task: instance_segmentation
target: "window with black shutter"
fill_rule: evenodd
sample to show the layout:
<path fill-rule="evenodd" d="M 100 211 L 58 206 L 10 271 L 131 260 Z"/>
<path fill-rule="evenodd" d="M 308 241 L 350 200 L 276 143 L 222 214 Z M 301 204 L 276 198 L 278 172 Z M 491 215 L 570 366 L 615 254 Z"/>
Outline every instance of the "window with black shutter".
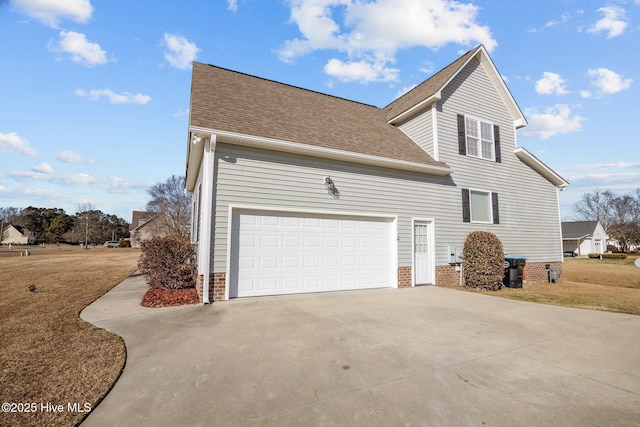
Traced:
<path fill-rule="evenodd" d="M 499 224 L 499 212 L 498 193 L 481 190 L 462 189 L 462 210 L 463 222 L 481 223 L 490 224 Z"/>
<path fill-rule="evenodd" d="M 486 121 L 458 114 L 457 119 L 458 134 L 459 154 L 499 162 L 501 162 L 500 131 L 498 126 Z"/>

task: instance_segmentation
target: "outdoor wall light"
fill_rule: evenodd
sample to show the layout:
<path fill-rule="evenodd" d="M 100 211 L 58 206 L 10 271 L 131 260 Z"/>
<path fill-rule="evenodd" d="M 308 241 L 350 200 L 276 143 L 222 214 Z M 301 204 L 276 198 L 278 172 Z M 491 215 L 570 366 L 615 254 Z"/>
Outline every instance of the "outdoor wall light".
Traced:
<path fill-rule="evenodd" d="M 325 187 L 326 189 L 332 192 L 336 191 L 335 190 L 335 185 L 331 178 L 328 176 L 324 178 Z"/>
<path fill-rule="evenodd" d="M 198 145 L 202 140 L 202 137 L 199 136 L 194 134 L 192 137 L 192 142 L 194 145 Z"/>

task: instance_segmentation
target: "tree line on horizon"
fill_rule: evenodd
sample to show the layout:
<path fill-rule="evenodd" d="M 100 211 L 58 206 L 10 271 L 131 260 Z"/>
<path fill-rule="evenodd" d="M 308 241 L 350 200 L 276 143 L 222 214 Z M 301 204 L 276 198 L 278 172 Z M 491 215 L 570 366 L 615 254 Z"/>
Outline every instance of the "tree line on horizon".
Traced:
<path fill-rule="evenodd" d="M 73 215 L 66 214 L 65 209 L 30 206 L 26 208 L 8 207 L 0 207 L 0 226 L 2 230 L 10 224 L 21 227 L 33 233 L 37 243 L 47 242 L 54 243 L 60 242 L 77 243 L 102 243 L 106 241 L 118 240 L 129 237 L 129 222 L 115 215 L 104 213 L 96 208 L 92 203 L 80 204 Z M 151 198 L 146 207 L 147 211 L 162 214 L 161 221 L 170 234 L 188 236 L 190 229 L 190 213 L 191 197 L 185 190 L 185 177 L 173 175 L 164 182 L 159 182 L 150 187 L 147 192 Z"/>
<path fill-rule="evenodd" d="M 45 242 L 52 243 L 66 242 L 71 243 L 101 243 L 111 240 L 118 240 L 129 236 L 129 223 L 125 220 L 114 215 L 104 213 L 96 208 L 91 204 L 78 205 L 76 214 L 68 215 L 63 208 L 50 208 L 30 206 L 26 208 L 6 207 L 0 207 L 0 218 L 4 227 L 10 224 L 19 226 L 33 233 L 36 242 L 41 243 Z"/>

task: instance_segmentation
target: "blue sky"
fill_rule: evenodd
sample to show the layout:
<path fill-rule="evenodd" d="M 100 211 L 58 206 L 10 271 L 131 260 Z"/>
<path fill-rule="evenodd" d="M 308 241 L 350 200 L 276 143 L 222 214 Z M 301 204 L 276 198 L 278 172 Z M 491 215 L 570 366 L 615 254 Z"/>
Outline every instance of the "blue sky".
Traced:
<path fill-rule="evenodd" d="M 533 2 L 418 0 L 209 0 L 138 2 L 115 0 L 0 0 L 0 59 L 0 207 L 60 207 L 73 214 L 80 203 L 93 203 L 97 209 L 131 220 L 131 211 L 143 209 L 148 201 L 147 187 L 185 171 L 191 62 L 195 60 L 382 107 L 480 43 L 485 45 L 530 125 L 518 131 L 518 145 L 528 149 L 572 184 L 560 196 L 562 219 L 573 219 L 572 206 L 583 193 L 599 189 L 624 194 L 640 188 L 640 120 L 637 116 L 640 97 L 640 0 L 596 0 L 592 1 L 544 0 Z"/>

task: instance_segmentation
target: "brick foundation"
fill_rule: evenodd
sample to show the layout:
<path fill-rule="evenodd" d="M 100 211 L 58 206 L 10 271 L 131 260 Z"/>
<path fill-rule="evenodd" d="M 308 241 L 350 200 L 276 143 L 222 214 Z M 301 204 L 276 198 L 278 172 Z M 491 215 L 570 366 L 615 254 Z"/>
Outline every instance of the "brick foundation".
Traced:
<path fill-rule="evenodd" d="M 459 273 L 454 266 L 450 265 L 444 266 L 437 266 L 435 269 L 435 284 L 441 286 L 449 286 L 458 285 L 460 280 Z"/>
<path fill-rule="evenodd" d="M 553 266 L 560 280 L 562 273 L 562 262 L 552 262 L 550 263 L 527 263 L 524 270 L 524 277 L 525 283 L 546 283 L 548 279 L 547 265 Z M 209 302 L 223 301 L 225 299 L 226 285 L 226 273 L 211 273 L 209 285 Z M 445 286 L 454 286 L 459 284 L 459 273 L 454 266 L 447 265 L 435 267 L 435 281 L 436 285 Z M 404 288 L 411 287 L 412 283 L 412 267 L 398 267 L 398 288 Z M 199 275 L 197 279 L 196 287 L 201 303 L 203 300 L 203 287 L 204 275 Z"/>
<path fill-rule="evenodd" d="M 551 262 L 549 263 L 536 263 L 526 264 L 524 270 L 524 279 L 526 283 L 548 283 L 548 273 L 546 268 L 547 264 L 553 267 L 557 274 L 558 280 L 562 277 L 562 262 Z"/>
<path fill-rule="evenodd" d="M 398 270 L 398 288 L 402 288 L 411 287 L 412 283 L 412 267 L 408 266 L 409 267 L 399 267 Z"/>
<path fill-rule="evenodd" d="M 562 262 L 537 263 L 526 263 L 523 274 L 525 283 L 544 283 L 548 282 L 548 272 L 546 266 L 549 265 L 553 267 L 557 274 L 558 279 L 560 279 L 562 274 Z M 455 270 L 455 266 L 448 265 L 446 266 L 440 266 L 436 267 L 436 285 L 445 286 L 451 286 L 460 284 L 459 272 Z"/>
<path fill-rule="evenodd" d="M 226 283 L 226 273 L 211 273 L 209 283 L 209 302 L 221 301 L 225 299 Z M 198 294 L 200 302 L 204 301 L 203 300 L 203 288 L 204 276 L 200 274 L 197 279 L 196 287 Z"/>

